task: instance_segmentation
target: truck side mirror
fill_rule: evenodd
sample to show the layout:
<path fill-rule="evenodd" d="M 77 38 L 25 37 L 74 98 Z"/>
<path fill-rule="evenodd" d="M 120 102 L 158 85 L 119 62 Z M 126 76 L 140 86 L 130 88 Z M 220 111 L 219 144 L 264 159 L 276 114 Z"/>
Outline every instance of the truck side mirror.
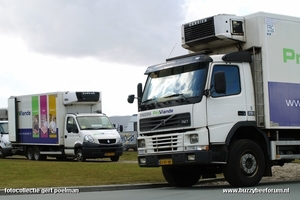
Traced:
<path fill-rule="evenodd" d="M 127 103 L 133 103 L 135 96 L 133 95 L 128 95 L 127 101 L 129 102 Z"/>
<path fill-rule="evenodd" d="M 133 103 L 135 98 L 137 98 L 138 102 L 138 107 L 141 103 L 142 95 L 142 85 L 140 82 L 137 86 L 137 97 L 134 96 L 136 95 L 128 95 L 127 101 L 129 102 L 127 103 Z"/>
<path fill-rule="evenodd" d="M 219 72 L 214 73 L 214 88 L 216 93 L 226 93 L 226 81 L 225 72 L 221 71 L 217 71 Z"/>

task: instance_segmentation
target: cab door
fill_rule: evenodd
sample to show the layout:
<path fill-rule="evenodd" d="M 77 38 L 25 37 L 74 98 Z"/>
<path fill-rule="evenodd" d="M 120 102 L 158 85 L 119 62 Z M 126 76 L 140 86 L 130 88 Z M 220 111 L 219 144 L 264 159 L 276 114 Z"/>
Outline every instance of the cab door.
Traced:
<path fill-rule="evenodd" d="M 210 135 L 210 143 L 224 143 L 226 139 L 227 135 L 232 127 L 238 122 L 247 120 L 246 103 L 246 94 L 244 85 L 243 80 L 244 81 L 242 63 L 232 64 L 218 64 L 214 63 L 211 69 L 210 74 L 211 79 L 209 80 L 210 95 L 207 99 L 207 117 L 208 127 Z M 226 90 L 220 93 L 216 92 L 215 83 L 214 77 L 216 72 L 220 72 L 225 75 L 224 86 Z"/>
<path fill-rule="evenodd" d="M 66 116 L 65 125 L 64 141 L 65 143 L 65 153 L 68 155 L 75 155 L 74 148 L 76 143 L 80 142 L 80 136 L 78 127 L 75 117 L 72 115 L 68 115 Z"/>

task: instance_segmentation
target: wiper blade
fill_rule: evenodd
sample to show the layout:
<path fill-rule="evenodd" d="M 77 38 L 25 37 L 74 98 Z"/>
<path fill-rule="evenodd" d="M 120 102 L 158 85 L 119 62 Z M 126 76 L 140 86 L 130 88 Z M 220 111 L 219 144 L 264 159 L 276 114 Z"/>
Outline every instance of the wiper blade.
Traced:
<path fill-rule="evenodd" d="M 182 97 L 185 101 L 186 98 L 184 94 L 182 93 L 177 93 L 173 94 L 162 97 L 163 98 L 177 97 Z"/>
<path fill-rule="evenodd" d="M 142 102 L 143 103 L 145 103 L 157 100 L 156 98 L 151 98 L 149 99 L 148 99 Z"/>

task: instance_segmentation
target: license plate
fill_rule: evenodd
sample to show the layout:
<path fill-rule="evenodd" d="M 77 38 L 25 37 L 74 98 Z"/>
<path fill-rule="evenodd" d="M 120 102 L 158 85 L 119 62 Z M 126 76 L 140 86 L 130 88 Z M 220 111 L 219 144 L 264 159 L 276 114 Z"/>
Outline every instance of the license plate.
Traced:
<path fill-rule="evenodd" d="M 105 153 L 105 156 L 115 156 L 115 153 L 113 152 L 111 153 Z"/>
<path fill-rule="evenodd" d="M 162 159 L 160 160 L 159 161 L 159 165 L 172 165 L 172 159 Z"/>

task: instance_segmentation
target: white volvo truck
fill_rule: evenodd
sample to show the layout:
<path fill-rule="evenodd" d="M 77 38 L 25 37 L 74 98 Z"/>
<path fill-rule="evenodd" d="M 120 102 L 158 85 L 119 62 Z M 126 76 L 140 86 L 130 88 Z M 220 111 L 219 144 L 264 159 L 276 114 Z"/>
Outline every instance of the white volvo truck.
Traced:
<path fill-rule="evenodd" d="M 84 161 L 89 158 L 109 158 L 113 161 L 118 161 L 123 152 L 122 142 L 119 134 L 107 116 L 101 113 L 102 106 L 101 97 L 101 92 L 55 92 L 49 93 L 9 97 L 8 103 L 9 140 L 12 144 L 14 152 L 19 152 L 25 155 L 29 160 L 43 160 L 50 156 L 58 159 L 75 158 L 79 161 Z"/>
<path fill-rule="evenodd" d="M 164 63 L 148 67 L 145 73 L 147 77 L 144 88 L 138 83 L 137 96 L 129 95 L 128 102 L 132 103 L 136 97 L 138 101 L 138 162 L 141 167 L 162 167 L 163 175 L 168 183 L 175 186 L 191 186 L 197 183 L 200 178 L 215 177 L 215 174 L 223 173 L 227 181 L 233 186 L 253 186 L 260 182 L 262 176 L 272 176 L 271 167 L 275 165 L 283 165 L 300 157 L 300 18 L 261 12 L 245 16 L 225 15 L 218 15 L 187 23 L 182 25 L 182 47 L 189 50 L 189 54 L 169 59 Z"/>

